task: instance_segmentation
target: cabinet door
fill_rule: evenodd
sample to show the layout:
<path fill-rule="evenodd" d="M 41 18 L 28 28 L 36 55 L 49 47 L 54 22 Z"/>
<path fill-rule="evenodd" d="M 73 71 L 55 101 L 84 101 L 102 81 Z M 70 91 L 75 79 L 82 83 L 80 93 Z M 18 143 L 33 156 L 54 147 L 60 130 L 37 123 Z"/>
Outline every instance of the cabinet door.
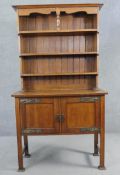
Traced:
<path fill-rule="evenodd" d="M 62 98 L 61 103 L 62 115 L 64 115 L 64 122 L 62 122 L 62 132 L 65 133 L 79 133 L 81 132 L 81 128 L 83 129 L 94 128 L 98 128 L 99 126 L 99 116 L 100 110 L 99 112 L 100 101 L 99 103 L 100 98 L 98 97 L 74 97 L 72 98 Z"/>
<path fill-rule="evenodd" d="M 58 101 L 60 101 L 56 98 L 23 98 L 25 99 L 20 99 L 20 109 L 22 121 L 22 129 L 24 129 L 24 132 L 28 134 L 52 134 L 52 133 L 54 134 L 58 132 L 59 132 L 59 124 L 56 120 L 56 116 L 58 113 L 58 108 L 59 104 Z"/>

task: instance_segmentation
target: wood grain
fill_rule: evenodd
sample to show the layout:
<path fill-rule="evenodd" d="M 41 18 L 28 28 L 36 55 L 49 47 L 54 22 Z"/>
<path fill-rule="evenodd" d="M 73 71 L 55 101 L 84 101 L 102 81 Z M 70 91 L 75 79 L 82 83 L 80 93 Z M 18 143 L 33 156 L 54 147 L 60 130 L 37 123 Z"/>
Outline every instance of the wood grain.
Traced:
<path fill-rule="evenodd" d="M 105 118 L 104 114 L 105 106 L 105 95 L 108 93 L 98 88 L 99 46 L 99 11 L 102 5 L 103 4 L 53 4 L 49 5 L 26 5 L 14 6 L 18 16 L 18 32 L 20 49 L 20 74 L 22 81 L 21 86 L 22 90 L 11 95 L 15 97 L 17 137 L 18 149 L 18 160 L 19 170 L 23 171 L 24 169 L 23 165 L 22 144 L 22 133 L 24 137 L 24 146 L 25 154 L 28 155 L 28 135 L 50 135 L 90 134 L 94 134 L 94 155 L 98 153 L 98 134 L 100 134 L 100 164 L 99 169 L 104 169 L 105 165 L 104 161 L 105 157 Z"/>

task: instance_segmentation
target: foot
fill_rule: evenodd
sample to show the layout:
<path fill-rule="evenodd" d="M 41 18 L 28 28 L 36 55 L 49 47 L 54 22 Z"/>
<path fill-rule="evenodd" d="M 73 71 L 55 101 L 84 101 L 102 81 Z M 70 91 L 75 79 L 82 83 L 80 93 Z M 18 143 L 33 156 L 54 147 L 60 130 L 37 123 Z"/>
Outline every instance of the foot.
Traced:
<path fill-rule="evenodd" d="M 26 158 L 30 158 L 31 156 L 31 154 L 27 153 L 25 153 L 24 157 Z"/>
<path fill-rule="evenodd" d="M 25 170 L 25 168 L 20 168 L 19 167 L 18 172 L 24 172 Z"/>
<path fill-rule="evenodd" d="M 93 153 L 93 156 L 99 156 L 99 154 L 100 153 L 97 152 Z"/>
<path fill-rule="evenodd" d="M 106 170 L 105 166 L 98 166 L 98 169 L 101 170 Z"/>

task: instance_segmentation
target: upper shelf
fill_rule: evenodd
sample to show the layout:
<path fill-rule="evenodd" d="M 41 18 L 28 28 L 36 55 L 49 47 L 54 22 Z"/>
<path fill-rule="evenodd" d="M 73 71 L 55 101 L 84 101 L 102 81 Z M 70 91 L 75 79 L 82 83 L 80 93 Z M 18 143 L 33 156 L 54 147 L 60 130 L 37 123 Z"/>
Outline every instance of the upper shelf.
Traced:
<path fill-rule="evenodd" d="M 73 73 L 56 73 L 42 74 L 21 74 L 21 77 L 38 77 L 51 76 L 78 76 L 82 75 L 85 76 L 94 75 L 98 75 L 98 73 L 96 72 L 73 72 L 75 73 L 71 72 Z"/>
<path fill-rule="evenodd" d="M 19 35 L 26 35 L 24 36 L 29 35 L 33 35 L 31 36 L 35 35 L 39 35 L 43 36 L 48 35 L 72 35 L 70 34 L 75 35 L 77 35 L 80 34 L 78 35 L 83 34 L 91 34 L 98 33 L 98 30 L 96 29 L 79 29 L 75 30 L 38 30 L 34 31 L 36 30 L 26 31 L 21 31 L 20 30 Z"/>
<path fill-rule="evenodd" d="M 58 7 L 56 8 L 64 7 L 68 8 L 66 7 L 78 7 L 76 8 L 81 7 L 99 7 L 100 8 L 104 5 L 101 3 L 83 3 L 79 4 L 75 3 L 77 4 L 45 4 L 37 5 L 39 4 L 31 5 L 27 4 L 29 5 L 13 5 L 12 7 L 15 9 L 30 9 L 37 8 L 35 9 L 40 8 L 53 8 L 51 7 L 55 8 Z"/>
<path fill-rule="evenodd" d="M 82 53 L 78 52 L 74 52 L 68 53 L 70 52 L 66 53 L 58 53 L 52 52 L 54 53 L 47 52 L 49 53 L 24 53 L 20 54 L 20 57 L 27 57 L 40 56 L 71 56 L 69 55 L 74 56 L 80 55 L 78 56 L 83 55 L 98 55 L 98 53 L 96 52 L 80 52 Z"/>

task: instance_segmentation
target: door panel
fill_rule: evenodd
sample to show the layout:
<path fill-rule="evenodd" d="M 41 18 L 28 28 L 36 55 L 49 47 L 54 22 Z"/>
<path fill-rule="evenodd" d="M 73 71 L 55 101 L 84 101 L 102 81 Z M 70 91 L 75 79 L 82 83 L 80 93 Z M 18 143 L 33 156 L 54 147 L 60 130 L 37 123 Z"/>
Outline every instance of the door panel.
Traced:
<path fill-rule="evenodd" d="M 72 133 L 72 132 L 76 133 L 80 133 L 80 128 L 87 128 L 98 127 L 99 119 L 99 100 L 85 100 L 85 101 L 79 97 L 75 97 L 77 98 L 62 98 L 61 102 L 62 108 L 62 114 L 64 114 L 64 122 L 62 124 L 62 132 L 65 133 Z"/>
<path fill-rule="evenodd" d="M 26 105 L 26 127 L 29 128 L 40 128 L 38 127 L 43 128 L 51 128 L 53 127 L 54 119 L 54 111 L 53 104 L 49 103 L 51 104 L 30 104 Z M 33 118 L 34 115 L 34 120 Z"/>
<path fill-rule="evenodd" d="M 43 133 L 54 133 L 59 132 L 59 124 L 60 123 L 56 122 L 55 118 L 58 113 L 59 108 L 57 107 L 59 106 L 58 103 L 59 100 L 56 98 L 26 98 L 21 100 L 21 104 L 22 108 L 21 107 L 22 125 L 24 129 L 28 129 L 27 128 L 35 129 L 39 128 L 42 129 Z"/>
<path fill-rule="evenodd" d="M 66 105 L 67 109 L 67 123 L 69 128 L 84 127 L 94 126 L 95 118 L 95 114 L 94 116 L 95 111 L 94 104 L 92 103 L 86 104 L 88 103 L 69 103 Z"/>

